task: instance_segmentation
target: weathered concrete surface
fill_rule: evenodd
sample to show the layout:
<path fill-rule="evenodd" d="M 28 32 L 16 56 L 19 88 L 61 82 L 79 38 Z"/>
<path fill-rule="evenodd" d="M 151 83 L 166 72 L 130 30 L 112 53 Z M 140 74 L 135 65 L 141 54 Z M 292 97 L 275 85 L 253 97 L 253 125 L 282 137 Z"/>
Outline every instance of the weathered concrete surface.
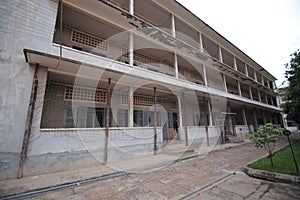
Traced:
<path fill-rule="evenodd" d="M 238 170 L 248 163 L 266 155 L 265 149 L 257 149 L 251 144 L 246 144 L 239 147 L 229 148 L 200 157 L 192 159 L 174 163 L 158 170 L 154 170 L 146 173 L 133 174 L 72 188 L 55 191 L 32 197 L 32 199 L 260 199 L 297 199 L 300 194 L 300 186 L 280 183 L 276 183 L 254 179 L 243 174 Z M 48 174 L 49 177 L 65 180 L 64 174 Z M 101 170 L 97 172 L 90 170 L 84 170 L 85 176 L 92 173 L 99 174 Z M 42 181 L 47 182 L 47 176 L 45 175 L 42 180 L 36 177 L 36 184 Z M 68 174 L 75 177 L 82 173 L 78 170 Z M 279 146 L 282 147 L 286 145 L 288 141 L 284 140 L 279 142 Z M 20 187 L 26 188 L 26 185 L 20 185 L 15 181 L 15 188 Z M 0 187 L 8 189 L 8 185 L 2 184 Z M 67 177 L 71 181 L 71 177 Z M 134 161 L 139 163 L 139 160 Z M 6 190 L 6 193 L 10 191 Z"/>
<path fill-rule="evenodd" d="M 293 199 L 299 199 L 300 193 L 300 185 L 287 184 L 276 182 L 272 182 L 251 178 L 243 173 L 237 173 L 236 175 L 232 175 L 222 181 L 207 188 L 197 191 L 191 195 L 185 198 L 190 200 L 195 199 L 203 199 L 207 200 L 214 199 L 243 199 L 250 200 L 259 199 L 271 200 L 279 199 L 277 200 L 286 199 L 284 200 Z"/>
<path fill-rule="evenodd" d="M 282 182 L 293 184 L 300 184 L 300 178 L 299 176 L 295 176 L 284 174 L 277 173 L 273 172 L 269 172 L 261 170 L 254 169 L 246 167 L 242 168 L 243 173 L 244 172 L 248 175 L 255 178 L 259 178 L 261 179 L 273 181 Z"/>

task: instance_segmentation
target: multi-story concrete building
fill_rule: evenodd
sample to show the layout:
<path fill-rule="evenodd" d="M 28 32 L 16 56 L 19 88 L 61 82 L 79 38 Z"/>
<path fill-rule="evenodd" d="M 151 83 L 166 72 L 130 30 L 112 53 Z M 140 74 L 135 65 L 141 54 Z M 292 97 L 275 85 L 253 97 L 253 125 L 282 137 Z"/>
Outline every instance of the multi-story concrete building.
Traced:
<path fill-rule="evenodd" d="M 1 1 L 0 10 L 1 22 L 0 31 L 1 49 L 0 53 L 1 61 L 1 111 L 0 115 L 1 133 L 0 143 L 1 167 L 1 179 L 16 176 L 19 166 L 21 152 L 21 169 L 26 158 L 24 175 L 44 173 L 109 162 L 132 157 L 138 152 L 147 153 L 158 152 L 166 141 L 174 141 L 188 145 L 212 145 L 218 142 L 223 142 L 229 137 L 239 137 L 247 133 L 255 131 L 259 125 L 268 122 L 281 124 L 280 109 L 277 104 L 277 93 L 274 92 L 276 79 L 262 67 L 233 44 L 196 16 L 174 0 L 165 1 L 161 0 L 64 0 L 18 1 Z"/>

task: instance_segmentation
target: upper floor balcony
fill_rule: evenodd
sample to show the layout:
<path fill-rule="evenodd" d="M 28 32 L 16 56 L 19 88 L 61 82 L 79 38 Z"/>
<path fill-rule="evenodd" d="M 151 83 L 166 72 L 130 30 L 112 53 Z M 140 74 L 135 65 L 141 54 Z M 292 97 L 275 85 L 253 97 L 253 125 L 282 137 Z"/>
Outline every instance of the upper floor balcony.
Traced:
<path fill-rule="evenodd" d="M 252 90 L 250 84 L 257 83 L 262 90 L 273 98 L 275 94 L 271 92 L 273 85 L 259 73 L 239 58 L 235 57 L 232 53 L 221 47 L 208 37 L 202 35 L 183 21 L 173 16 L 174 24 L 176 31 L 175 38 L 172 32 L 172 15 L 163 9 L 155 7 L 155 3 L 148 1 L 144 1 L 150 4 L 147 9 L 142 8 L 141 1 L 136 1 L 135 6 L 135 14 L 138 19 L 156 27 L 164 36 L 166 35 L 178 43 L 180 42 L 188 47 L 190 51 L 199 52 L 204 60 L 197 60 L 184 55 L 178 54 L 162 45 L 158 42 L 144 38 L 141 35 L 133 34 L 122 26 L 104 17 L 96 17 L 90 13 L 86 12 L 68 4 L 64 5 L 62 15 L 59 12 L 57 19 L 53 42 L 59 44 L 75 49 L 111 59 L 114 62 L 120 62 L 138 67 L 155 72 L 185 80 L 189 82 L 222 90 L 237 95 L 251 99 L 275 105 L 274 101 L 267 101 L 266 98 L 255 98 L 256 94 L 251 94 Z M 111 1 L 127 12 L 128 1 L 123 1 Z M 150 13 L 150 9 L 157 9 L 159 14 L 165 16 L 164 20 L 158 20 L 161 18 Z M 215 60 L 221 64 L 223 69 L 220 70 L 219 64 L 215 65 Z M 208 58 L 212 61 L 210 66 L 205 60 Z M 215 77 L 216 72 L 220 74 L 221 79 Z M 119 15 L 114 18 L 121 18 L 124 16 Z M 103 5 L 105 9 L 107 5 Z M 132 49 L 132 54 L 129 53 Z"/>

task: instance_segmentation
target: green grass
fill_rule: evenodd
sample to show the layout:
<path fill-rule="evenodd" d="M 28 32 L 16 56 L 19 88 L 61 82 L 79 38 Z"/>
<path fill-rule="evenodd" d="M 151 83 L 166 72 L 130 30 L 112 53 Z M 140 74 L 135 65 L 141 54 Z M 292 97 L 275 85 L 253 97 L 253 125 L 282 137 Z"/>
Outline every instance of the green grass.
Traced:
<path fill-rule="evenodd" d="M 288 146 L 276 153 L 273 159 L 274 166 L 272 167 L 271 168 L 271 163 L 269 158 L 263 158 L 255 162 L 248 165 L 248 167 L 255 169 L 263 170 L 265 171 L 274 172 L 293 175 L 300 176 L 300 172 L 296 172 L 295 164 L 292 155 L 290 146 Z M 294 152 L 295 157 L 297 161 L 299 171 L 300 169 L 300 141 L 298 141 L 292 145 Z"/>

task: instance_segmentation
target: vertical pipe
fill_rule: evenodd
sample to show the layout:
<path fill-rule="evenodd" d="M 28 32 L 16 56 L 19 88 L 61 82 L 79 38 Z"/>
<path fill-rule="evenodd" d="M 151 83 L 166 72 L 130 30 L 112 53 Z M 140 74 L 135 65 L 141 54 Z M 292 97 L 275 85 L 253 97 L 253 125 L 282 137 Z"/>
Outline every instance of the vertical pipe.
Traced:
<path fill-rule="evenodd" d="M 154 155 L 158 154 L 157 153 L 157 117 L 156 104 L 157 100 L 156 93 L 156 87 L 154 87 Z"/>
<path fill-rule="evenodd" d="M 27 156 L 28 148 L 30 140 L 31 130 L 34 113 L 36 98 L 37 98 L 38 80 L 38 74 L 39 64 L 36 64 L 34 74 L 30 99 L 30 102 L 28 108 L 27 118 L 26 123 L 26 127 L 23 140 L 21 153 L 20 157 L 20 161 L 18 173 L 17 177 L 18 179 L 23 177 L 23 171 L 25 163 Z"/>
<path fill-rule="evenodd" d="M 108 163 L 107 162 L 108 146 L 109 129 L 109 124 L 110 110 L 111 106 L 110 99 L 110 92 L 111 82 L 111 78 L 108 78 L 107 95 L 107 101 L 106 118 L 106 124 L 105 139 L 104 156 L 104 164 Z"/>

